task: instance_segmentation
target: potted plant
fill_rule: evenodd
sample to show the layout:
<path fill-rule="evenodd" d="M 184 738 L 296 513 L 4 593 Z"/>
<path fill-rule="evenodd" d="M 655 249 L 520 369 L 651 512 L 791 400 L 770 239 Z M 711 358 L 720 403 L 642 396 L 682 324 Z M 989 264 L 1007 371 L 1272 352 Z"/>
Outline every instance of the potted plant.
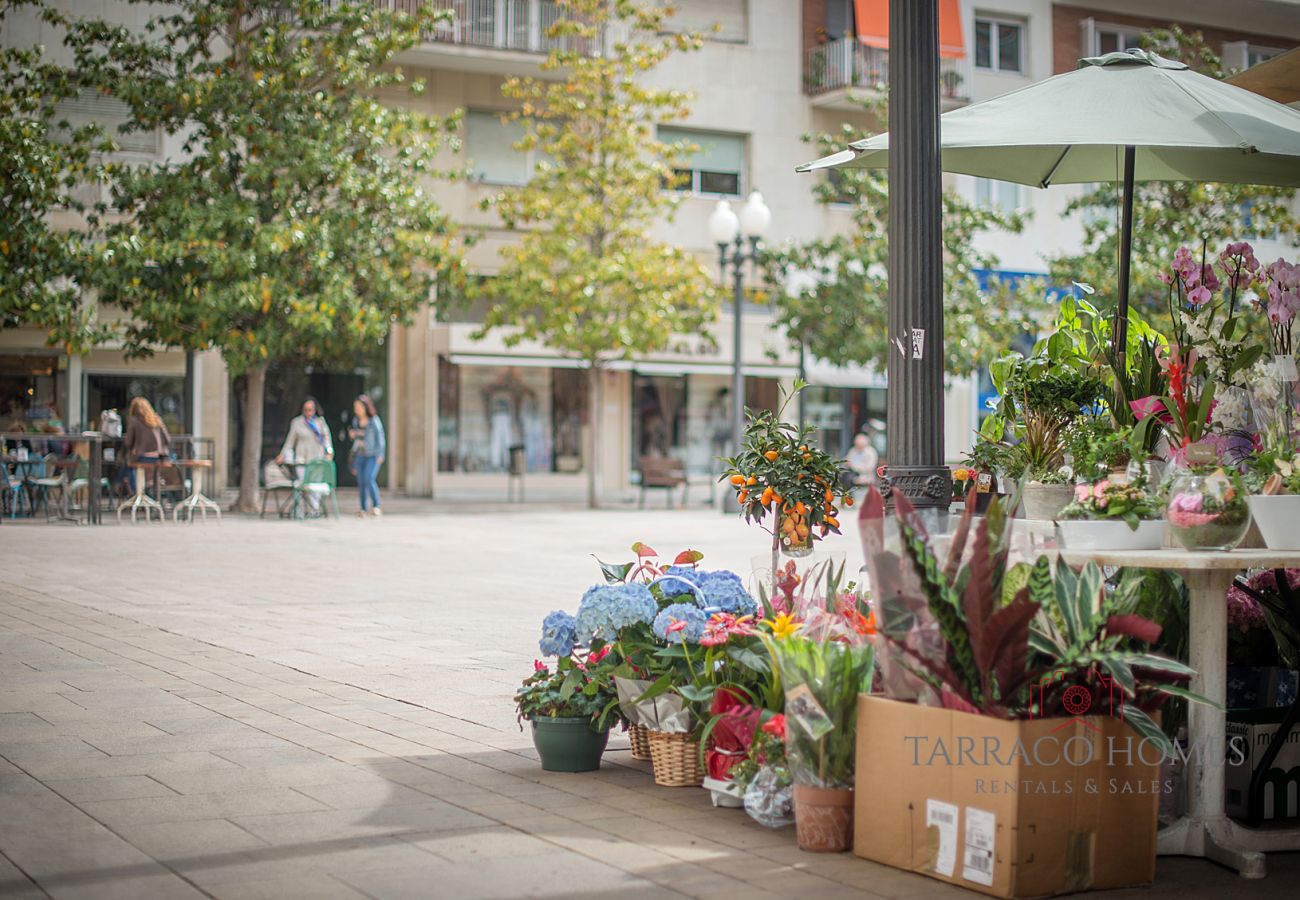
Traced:
<path fill-rule="evenodd" d="M 757 523 L 772 535 L 773 595 L 780 554 L 804 556 L 812 552 L 814 542 L 830 533 L 839 533 L 837 497 L 840 504 L 847 507 L 853 505 L 853 498 L 841 487 L 844 465 L 817 447 L 812 426 L 798 427 L 780 420 L 787 404 L 806 385 L 796 379 L 795 387 L 776 412 L 747 410 L 748 421 L 742 449 L 736 457 L 722 459 L 725 467 L 721 479 L 733 487 L 741 514 L 747 522 Z"/>
<path fill-rule="evenodd" d="M 524 720 L 530 721 L 534 744 L 538 752 L 543 770 L 559 772 L 585 772 L 599 769 L 602 755 L 607 744 L 610 725 L 608 718 L 611 701 L 614 697 L 611 680 L 600 664 L 608 651 L 603 649 L 579 656 L 567 655 L 558 657 L 554 666 L 535 660 L 533 674 L 524 680 L 514 697 L 521 726 Z"/>
<path fill-rule="evenodd" d="M 1074 486 L 1074 499 L 1061 511 L 1057 521 L 1057 532 L 1061 545 L 1073 549 L 1159 549 L 1163 543 L 1165 523 L 1160 520 L 1161 508 L 1159 501 L 1148 492 L 1145 477 L 1140 476 L 1131 481 L 1124 482 L 1102 479 L 1092 484 L 1082 483 Z"/>
<path fill-rule="evenodd" d="M 1247 500 L 1251 514 L 1267 547 L 1276 550 L 1300 550 L 1300 483 L 1300 453 L 1288 448 L 1268 450 L 1256 455 L 1252 460 L 1250 475 L 1257 492 L 1250 495 Z"/>
<path fill-rule="evenodd" d="M 1176 475 L 1170 487 L 1166 516 L 1170 532 L 1182 546 L 1190 550 L 1229 550 L 1237 547 L 1249 528 L 1251 515 L 1242 478 L 1236 470 L 1214 463 L 1193 464 Z"/>
<path fill-rule="evenodd" d="M 873 669 L 872 647 L 864 641 L 851 641 L 829 637 L 818 639 L 803 632 L 781 636 L 769 635 L 764 639 L 778 668 L 785 692 L 786 753 L 794 788 L 794 807 L 799 848 L 813 852 L 843 852 L 853 844 L 853 793 L 858 695 L 870 692 Z"/>

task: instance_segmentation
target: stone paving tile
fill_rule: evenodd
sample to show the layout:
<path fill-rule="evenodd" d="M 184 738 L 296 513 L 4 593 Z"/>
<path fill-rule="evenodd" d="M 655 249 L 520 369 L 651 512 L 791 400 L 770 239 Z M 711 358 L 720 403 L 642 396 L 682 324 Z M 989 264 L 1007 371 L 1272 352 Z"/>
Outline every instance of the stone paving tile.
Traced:
<path fill-rule="evenodd" d="M 123 775 L 97 778 L 65 779 L 56 779 L 45 782 L 51 789 L 66 799 L 75 803 L 86 801 L 149 798 L 173 796 L 178 792 L 162 781 L 143 775 Z"/>
<path fill-rule="evenodd" d="M 214 884 L 205 885 L 205 890 L 218 900 L 311 900 L 365 900 L 367 896 L 329 875 L 306 876 L 258 881 Z"/>
<path fill-rule="evenodd" d="M 216 818 L 229 818 L 262 815 L 304 813 L 326 809 L 325 805 L 290 788 L 271 788 L 257 791 L 200 794 L 159 798 L 143 798 L 81 802 L 79 806 L 95 818 L 111 826 L 142 823 L 190 822 Z"/>

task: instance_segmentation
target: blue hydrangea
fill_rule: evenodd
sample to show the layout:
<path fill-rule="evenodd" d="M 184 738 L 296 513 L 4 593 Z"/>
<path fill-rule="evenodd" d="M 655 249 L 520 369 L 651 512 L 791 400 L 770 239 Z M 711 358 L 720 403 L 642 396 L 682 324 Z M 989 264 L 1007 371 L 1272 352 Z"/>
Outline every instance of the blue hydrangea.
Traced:
<path fill-rule="evenodd" d="M 730 613 L 738 617 L 757 614 L 757 604 L 745 589 L 739 576 L 729 571 L 719 570 L 700 574 L 699 588 L 696 594 L 697 603 L 701 608 L 709 611 Z"/>
<path fill-rule="evenodd" d="M 640 623 L 649 623 L 654 620 L 657 604 L 646 585 L 638 583 L 610 585 L 595 585 L 584 593 L 576 616 L 575 629 L 578 636 L 584 640 L 593 637 L 608 641 L 616 639 L 621 629 Z"/>
<path fill-rule="evenodd" d="M 700 572 L 693 566 L 684 566 L 674 565 L 669 567 L 656 583 L 657 583 L 664 597 L 671 598 L 692 593 L 699 582 Z"/>
<path fill-rule="evenodd" d="M 554 610 L 544 618 L 539 648 L 541 653 L 548 656 L 567 657 L 572 653 L 576 642 L 575 617 L 562 610 Z"/>
<path fill-rule="evenodd" d="M 659 639 L 674 643 L 680 643 L 684 640 L 690 643 L 697 643 L 703 634 L 708 617 L 699 607 L 689 603 L 677 603 L 664 607 L 653 620 L 653 632 Z M 686 622 L 686 628 L 669 634 L 666 629 L 674 620 Z"/>

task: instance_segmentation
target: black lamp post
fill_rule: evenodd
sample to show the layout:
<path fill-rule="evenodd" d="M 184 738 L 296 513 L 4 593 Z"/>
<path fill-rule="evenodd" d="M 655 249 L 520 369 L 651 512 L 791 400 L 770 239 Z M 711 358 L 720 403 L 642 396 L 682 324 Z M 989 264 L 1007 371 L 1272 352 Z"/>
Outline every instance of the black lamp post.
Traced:
<path fill-rule="evenodd" d="M 889 0 L 889 237 L 888 476 L 882 485 L 888 493 L 901 492 L 918 508 L 947 510 L 952 497 L 951 472 L 944 464 L 944 371 L 941 186 L 938 62 L 938 4 L 933 0 Z"/>
<path fill-rule="evenodd" d="M 760 193 L 756 190 L 751 192 L 739 216 L 731 209 L 729 201 L 720 200 L 708 221 L 710 235 L 718 246 L 720 267 L 724 281 L 730 269 L 733 292 L 733 371 L 731 424 L 733 453 L 738 455 L 743 445 L 745 386 L 743 366 L 743 304 L 744 272 L 746 263 L 757 263 L 760 257 L 760 241 L 771 220 L 771 212 L 764 202 Z M 733 495 L 725 491 L 724 511 L 734 512 L 739 509 Z"/>

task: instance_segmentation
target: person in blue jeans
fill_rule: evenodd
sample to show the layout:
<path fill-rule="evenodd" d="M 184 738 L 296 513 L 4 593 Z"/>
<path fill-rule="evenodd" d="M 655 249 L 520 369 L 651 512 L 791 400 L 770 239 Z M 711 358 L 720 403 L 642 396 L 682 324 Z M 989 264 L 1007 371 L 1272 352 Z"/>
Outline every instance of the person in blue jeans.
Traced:
<path fill-rule="evenodd" d="M 382 516 L 377 478 L 378 472 L 383 463 L 386 451 L 386 440 L 383 426 L 372 400 L 368 395 L 362 394 L 354 400 L 353 408 L 357 426 L 349 432 L 354 441 L 354 452 L 353 457 L 359 489 L 360 505 L 359 516 Z"/>

